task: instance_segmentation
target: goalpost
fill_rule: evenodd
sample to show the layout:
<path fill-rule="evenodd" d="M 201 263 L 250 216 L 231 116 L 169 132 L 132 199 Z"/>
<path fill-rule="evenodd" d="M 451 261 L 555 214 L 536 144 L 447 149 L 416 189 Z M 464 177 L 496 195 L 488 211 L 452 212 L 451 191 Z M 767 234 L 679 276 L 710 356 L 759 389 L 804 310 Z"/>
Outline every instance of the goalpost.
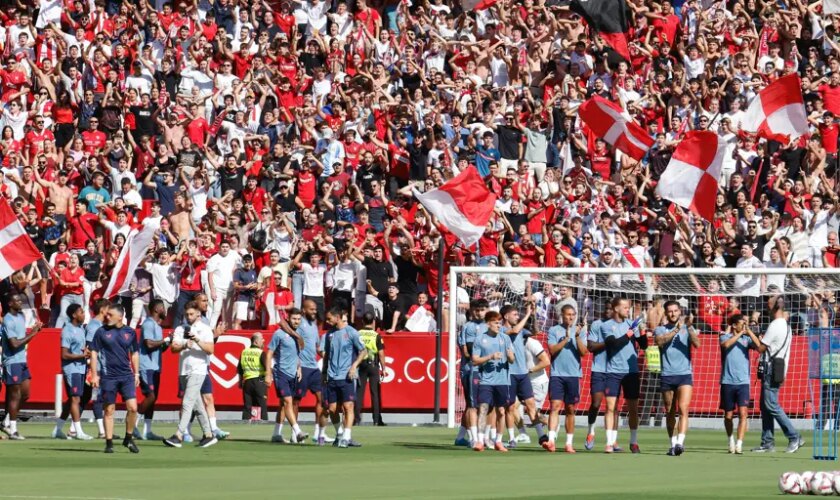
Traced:
<path fill-rule="evenodd" d="M 701 334 L 701 347 L 692 349 L 694 391 L 690 414 L 692 427 L 723 429 L 722 412 L 719 408 L 721 353 L 718 336 L 726 327 L 726 318 L 738 311 L 747 315 L 753 331 L 760 336 L 769 324 L 768 301 L 783 297 L 793 335 L 787 376 L 780 393 L 781 405 L 800 429 L 837 429 L 835 405 L 840 402 L 840 319 L 834 317 L 840 309 L 840 269 L 806 268 L 773 269 L 662 268 L 644 269 L 610 268 L 550 268 L 452 267 L 449 273 L 447 403 L 447 423 L 450 428 L 458 425 L 465 406 L 458 375 L 460 354 L 457 344 L 458 333 L 466 319 L 463 299 L 487 298 L 493 311 L 511 303 L 523 311 L 527 302 L 535 303 L 535 312 L 527 327 L 537 340 L 545 344 L 548 329 L 557 323 L 554 307 L 560 302 L 573 304 L 578 309 L 578 319 L 590 324 L 601 317 L 603 306 L 616 297 L 631 298 L 633 318 L 643 318 L 644 329 L 650 336 L 664 317 L 663 302 L 674 299 L 682 306 L 685 316 L 693 314 L 695 327 Z M 665 417 L 659 394 L 660 373 L 658 349 L 651 340 L 648 348 L 639 354 L 641 389 L 639 405 L 641 427 L 664 427 Z M 577 407 L 578 422 L 582 423 L 590 404 L 589 383 L 592 354 L 582 358 L 581 400 Z M 750 418 L 758 418 L 760 385 L 755 376 L 758 354 L 752 351 L 751 364 Z"/>

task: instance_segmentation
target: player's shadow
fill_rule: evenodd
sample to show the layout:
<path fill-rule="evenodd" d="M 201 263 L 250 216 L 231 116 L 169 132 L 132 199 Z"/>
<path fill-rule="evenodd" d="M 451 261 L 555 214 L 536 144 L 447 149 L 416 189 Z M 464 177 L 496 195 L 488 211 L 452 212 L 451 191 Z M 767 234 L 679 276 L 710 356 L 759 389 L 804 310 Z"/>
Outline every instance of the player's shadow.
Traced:
<path fill-rule="evenodd" d="M 99 453 L 99 454 L 103 453 L 101 449 L 76 448 L 48 448 L 32 448 L 40 451 L 50 451 L 50 452 L 54 451 L 58 452 L 87 453 Z"/>
<path fill-rule="evenodd" d="M 451 451 L 457 451 L 461 450 L 466 451 L 470 451 L 472 449 L 448 444 L 405 442 L 397 442 L 393 445 L 407 449 L 422 450 Z M 526 452 L 545 453 L 544 449 L 533 447 L 535 448 L 528 448 L 522 447 L 520 448 L 516 448 L 516 453 Z"/>

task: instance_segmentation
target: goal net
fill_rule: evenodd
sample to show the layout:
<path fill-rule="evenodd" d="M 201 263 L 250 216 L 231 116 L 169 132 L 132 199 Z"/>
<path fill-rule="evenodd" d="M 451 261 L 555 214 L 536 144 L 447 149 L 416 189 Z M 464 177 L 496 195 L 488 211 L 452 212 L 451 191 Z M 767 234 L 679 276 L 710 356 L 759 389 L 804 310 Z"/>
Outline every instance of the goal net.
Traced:
<path fill-rule="evenodd" d="M 751 330 L 760 336 L 770 322 L 768 303 L 781 297 L 790 316 L 789 323 L 793 333 L 787 377 L 780 394 L 782 406 L 798 427 L 810 429 L 820 412 L 820 398 L 833 395 L 823 408 L 834 405 L 840 391 L 826 391 L 826 384 L 831 389 L 840 389 L 840 378 L 824 378 L 809 372 L 809 353 L 815 364 L 811 339 L 830 331 L 835 337 L 840 329 L 840 318 L 836 318 L 840 288 L 840 270 L 804 268 L 788 269 L 700 269 L 671 268 L 652 269 L 596 268 L 549 269 L 548 268 L 453 267 L 449 276 L 449 287 L 458 291 L 449 295 L 449 336 L 448 377 L 448 425 L 459 425 L 465 404 L 457 373 L 460 355 L 457 345 L 457 334 L 467 319 L 467 301 L 486 298 L 492 311 L 511 304 L 524 313 L 526 303 L 533 303 L 535 312 L 525 327 L 545 346 L 548 329 L 558 323 L 560 307 L 571 304 L 587 325 L 602 317 L 606 307 L 616 296 L 631 300 L 632 318 L 642 318 L 643 329 L 650 337 L 649 347 L 639 353 L 641 388 L 639 407 L 641 426 L 664 426 L 665 416 L 660 397 L 660 353 L 652 340 L 653 330 L 664 322 L 664 303 L 671 299 L 679 303 L 685 316 L 693 314 L 695 328 L 700 332 L 701 346 L 691 351 L 694 387 L 690 423 L 693 427 L 723 428 L 722 412 L 719 408 L 721 365 L 720 333 L 726 329 L 727 318 L 741 312 L 748 318 Z M 582 359 L 581 400 L 577 407 L 579 424 L 590 406 L 590 370 L 593 357 L 589 354 Z M 756 379 L 757 352 L 751 351 L 751 385 L 750 416 L 759 417 L 760 384 Z M 836 415 L 823 415 L 825 423 Z M 624 401 L 619 401 L 624 417 Z"/>

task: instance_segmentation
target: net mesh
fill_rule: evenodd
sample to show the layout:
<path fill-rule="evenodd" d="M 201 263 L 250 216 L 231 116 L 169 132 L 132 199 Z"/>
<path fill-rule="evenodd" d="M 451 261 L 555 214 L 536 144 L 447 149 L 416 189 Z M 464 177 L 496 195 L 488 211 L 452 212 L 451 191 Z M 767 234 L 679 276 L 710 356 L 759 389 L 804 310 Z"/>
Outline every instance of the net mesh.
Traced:
<path fill-rule="evenodd" d="M 573 305 L 588 325 L 602 316 L 605 308 L 616 296 L 631 299 L 633 317 L 645 316 L 645 331 L 652 336 L 654 328 L 664 323 L 664 301 L 676 300 L 686 315 L 693 314 L 695 327 L 701 334 L 701 346 L 691 351 L 694 388 L 690 416 L 717 418 L 710 426 L 723 428 L 722 412 L 719 408 L 721 361 L 719 334 L 726 329 L 726 319 L 737 312 L 748 316 L 751 329 L 760 336 L 771 321 L 768 304 L 781 298 L 790 314 L 789 323 L 793 333 L 787 378 L 780 395 L 782 406 L 791 418 L 811 418 L 820 411 L 819 398 L 826 393 L 825 383 L 840 383 L 840 378 L 828 380 L 808 376 L 809 334 L 839 328 L 837 295 L 840 290 L 840 274 L 825 270 L 799 271 L 795 274 L 778 270 L 749 275 L 735 271 L 705 274 L 686 269 L 684 274 L 658 274 L 654 270 L 624 271 L 614 274 L 592 274 L 583 269 L 565 273 L 529 272 L 506 274 L 488 268 L 479 272 L 456 273 L 461 298 L 487 299 L 493 311 L 510 304 L 524 310 L 525 303 L 532 302 L 536 310 L 527 327 L 545 347 L 548 329 L 558 323 L 560 308 L 566 304 Z M 665 418 L 660 398 L 659 348 L 651 341 L 648 348 L 639 354 L 641 385 L 640 426 L 660 426 Z M 585 415 L 590 405 L 589 383 L 592 354 L 582 360 L 581 400 L 577 407 L 578 415 Z M 751 351 L 751 390 L 750 413 L 753 418 L 759 415 L 760 384 L 755 377 L 758 353 Z M 465 405 L 461 387 L 456 383 L 456 423 L 460 421 Z M 457 325 L 459 330 L 467 319 L 463 312 L 458 317 Z M 619 401 L 623 416 L 625 402 Z M 550 404 L 544 401 L 543 410 Z"/>

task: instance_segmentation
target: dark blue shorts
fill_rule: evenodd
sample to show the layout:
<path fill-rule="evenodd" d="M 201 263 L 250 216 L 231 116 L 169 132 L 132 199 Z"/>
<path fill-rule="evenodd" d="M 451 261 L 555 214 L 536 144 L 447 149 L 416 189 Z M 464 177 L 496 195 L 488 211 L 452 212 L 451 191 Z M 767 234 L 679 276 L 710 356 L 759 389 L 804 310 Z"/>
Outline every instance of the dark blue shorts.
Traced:
<path fill-rule="evenodd" d="M 146 397 L 153 394 L 156 396 L 159 394 L 160 386 L 160 370 L 141 370 L 140 375 L 140 383 L 141 393 Z"/>
<path fill-rule="evenodd" d="M 71 374 L 64 374 L 65 390 L 69 398 L 70 397 L 81 397 L 84 391 L 85 383 L 85 375 L 80 373 L 75 373 Z"/>
<path fill-rule="evenodd" d="M 600 372 L 591 372 L 590 394 L 593 395 L 599 393 L 604 393 L 606 386 L 606 373 Z"/>
<path fill-rule="evenodd" d="M 466 408 L 478 408 L 478 394 L 479 380 L 478 376 L 471 371 L 467 371 L 460 374 L 460 381 L 463 391 Z"/>
<path fill-rule="evenodd" d="M 606 374 L 606 380 L 604 393 L 606 397 L 619 397 L 623 391 L 624 399 L 638 399 L 640 394 L 640 379 L 638 373 L 631 373 L 627 374 Z"/>
<path fill-rule="evenodd" d="M 681 375 L 661 376 L 660 392 L 674 391 L 681 386 L 693 386 L 693 377 L 690 375 Z"/>
<path fill-rule="evenodd" d="M 27 363 L 16 363 L 5 366 L 4 375 L 4 382 L 7 386 L 14 385 L 20 385 L 26 380 L 32 379 L 29 371 Z"/>
<path fill-rule="evenodd" d="M 354 381 L 344 380 L 329 380 L 326 385 L 326 388 L 324 392 L 324 399 L 327 404 L 342 404 L 348 402 L 355 402 L 356 396 L 356 389 Z"/>
<path fill-rule="evenodd" d="M 533 387 L 532 386 L 530 377 L 526 374 L 522 375 L 511 375 L 510 378 L 511 381 L 509 394 L 510 400 L 510 404 L 514 403 L 517 398 L 521 402 L 534 397 Z"/>
<path fill-rule="evenodd" d="M 294 397 L 299 399 L 305 397 L 307 392 L 311 392 L 314 396 L 322 392 L 322 372 L 317 368 L 309 368 L 301 367 L 302 377 L 300 381 L 297 381 Z"/>
<path fill-rule="evenodd" d="M 124 402 L 131 399 L 136 399 L 136 390 L 134 382 L 134 375 L 129 375 L 119 378 L 100 378 L 100 399 L 103 404 L 107 405 L 116 403 L 117 394 L 119 394 Z"/>
<path fill-rule="evenodd" d="M 202 384 L 200 391 L 201 395 L 209 394 L 213 394 L 213 387 L 211 377 L 209 373 L 207 374 Z M 187 382 L 187 376 L 179 376 L 179 382 L 178 397 L 179 399 L 183 398 Z"/>
<path fill-rule="evenodd" d="M 498 408 L 503 408 L 508 406 L 510 398 L 509 395 L 510 389 L 510 385 L 478 385 L 478 398 L 479 404 L 487 404 L 491 407 Z"/>
<path fill-rule="evenodd" d="M 577 377 L 568 377 L 552 376 L 549 380 L 549 399 L 552 401 L 558 401 L 562 400 L 565 404 L 577 404 L 580 399 L 580 379 Z"/>
<path fill-rule="evenodd" d="M 297 382 L 296 377 L 290 377 L 284 373 L 278 371 L 274 372 L 273 379 L 274 380 L 275 392 L 278 398 L 282 399 L 288 397 L 292 397 L 296 394 L 297 386 Z"/>
<path fill-rule="evenodd" d="M 750 388 L 749 384 L 740 384 L 736 385 L 732 384 L 720 384 L 720 408 L 725 411 L 733 411 L 737 408 L 745 408 L 749 406 L 750 396 Z"/>

